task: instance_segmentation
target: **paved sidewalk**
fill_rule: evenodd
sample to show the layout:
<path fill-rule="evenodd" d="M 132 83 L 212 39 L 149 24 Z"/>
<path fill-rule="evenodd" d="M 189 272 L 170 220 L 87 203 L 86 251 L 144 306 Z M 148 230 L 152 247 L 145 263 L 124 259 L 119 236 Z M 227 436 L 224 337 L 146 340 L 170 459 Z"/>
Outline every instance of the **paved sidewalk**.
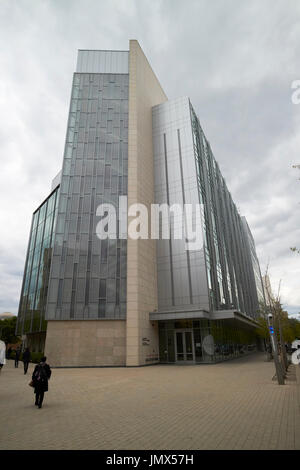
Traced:
<path fill-rule="evenodd" d="M 48 392 L 42 409 L 35 408 L 32 388 L 28 386 L 34 366 L 29 367 L 28 375 L 24 377 L 22 363 L 15 369 L 11 360 L 3 369 L 0 376 L 0 449 L 170 449 L 300 449 L 300 414 L 299 385 L 296 380 L 296 368 L 292 365 L 286 386 L 279 386 L 272 379 L 274 372 L 274 363 L 266 362 L 263 354 L 257 354 L 215 365 L 181 366 L 161 365 L 139 368 L 53 369 Z"/>

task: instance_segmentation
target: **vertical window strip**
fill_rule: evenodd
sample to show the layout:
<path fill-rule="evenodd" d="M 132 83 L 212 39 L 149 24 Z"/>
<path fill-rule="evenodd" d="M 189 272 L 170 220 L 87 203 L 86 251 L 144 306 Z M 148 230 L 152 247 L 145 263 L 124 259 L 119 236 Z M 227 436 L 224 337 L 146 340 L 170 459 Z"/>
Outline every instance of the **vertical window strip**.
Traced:
<path fill-rule="evenodd" d="M 185 207 L 185 202 L 186 204 L 184 188 L 183 170 L 182 157 L 181 144 L 180 133 L 180 129 L 177 129 L 178 142 L 179 156 L 180 165 L 181 183 L 182 194 L 184 209 Z M 186 250 L 187 263 L 188 273 L 189 290 L 190 304 L 193 304 L 193 298 L 192 287 L 191 274 L 190 255 L 189 250 Z M 185 222 L 186 224 L 186 219 Z"/>
<path fill-rule="evenodd" d="M 172 305 L 175 305 L 174 288 L 174 284 L 173 263 L 172 243 L 171 236 L 171 223 L 170 226 L 170 234 L 169 243 L 170 261 L 170 265 L 171 285 L 171 291 Z M 164 142 L 164 147 L 165 167 L 166 183 L 167 201 L 168 207 L 170 206 L 169 201 L 169 183 L 168 176 L 167 155 L 166 135 L 164 132 L 163 136 Z"/>
<path fill-rule="evenodd" d="M 71 296 L 70 313 L 70 318 L 74 318 L 75 297 L 76 293 L 77 272 L 78 270 L 78 263 L 74 263 L 73 268 L 72 290 Z"/>

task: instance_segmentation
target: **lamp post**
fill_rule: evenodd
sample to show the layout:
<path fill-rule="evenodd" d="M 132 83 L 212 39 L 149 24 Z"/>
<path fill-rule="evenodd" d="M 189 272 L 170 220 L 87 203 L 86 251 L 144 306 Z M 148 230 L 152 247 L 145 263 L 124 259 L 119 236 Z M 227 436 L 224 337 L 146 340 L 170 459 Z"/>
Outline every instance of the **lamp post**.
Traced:
<path fill-rule="evenodd" d="M 274 360 L 277 380 L 279 385 L 283 385 L 285 384 L 284 379 L 284 377 L 281 365 L 279 359 L 278 355 L 277 340 L 275 340 L 275 333 L 273 323 L 273 316 L 270 312 L 270 314 L 268 314 L 268 324 L 269 328 L 270 338 Z"/>

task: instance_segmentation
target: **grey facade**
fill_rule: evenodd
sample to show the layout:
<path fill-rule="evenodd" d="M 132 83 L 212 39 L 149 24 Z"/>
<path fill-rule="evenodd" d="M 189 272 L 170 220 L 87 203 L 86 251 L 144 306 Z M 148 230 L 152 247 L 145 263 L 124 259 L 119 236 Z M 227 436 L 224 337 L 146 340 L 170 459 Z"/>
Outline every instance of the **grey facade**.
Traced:
<path fill-rule="evenodd" d="M 188 98 L 179 98 L 157 106 L 153 108 L 153 134 L 155 178 L 155 203 L 172 205 L 177 204 L 181 205 L 200 203 L 192 132 L 190 106 Z M 170 221 L 170 240 L 158 239 L 157 244 L 158 286 L 158 311 L 174 309 L 179 310 L 192 307 L 209 311 L 210 307 L 209 296 L 209 290 L 206 272 L 205 253 L 203 246 L 191 251 L 185 249 L 185 239 L 174 239 L 174 233 L 176 229 L 176 217 L 172 217 Z"/>
<path fill-rule="evenodd" d="M 170 218 L 170 240 L 157 240 L 158 292 L 158 311 L 150 313 L 150 319 L 159 321 L 160 333 L 160 359 L 164 362 L 214 362 L 237 356 L 255 348 L 256 342 L 254 333 L 255 321 L 259 315 L 258 299 L 262 284 L 253 238 L 246 222 L 239 214 L 193 108 L 188 98 L 184 97 L 153 107 L 153 129 L 155 176 L 155 202 L 159 204 L 199 204 L 201 208 L 201 227 L 203 235 L 203 244 L 196 249 L 187 250 L 185 240 L 177 240 L 171 237 L 176 231 L 176 218 Z M 202 347 L 209 341 L 214 343 L 210 348 Z"/>
<path fill-rule="evenodd" d="M 253 318 L 258 317 L 258 301 L 257 290 L 262 288 L 260 274 L 254 275 L 254 264 L 259 273 L 259 267 L 252 235 L 245 219 L 240 216 L 206 138 L 191 104 L 188 98 L 179 98 L 157 106 L 153 110 L 153 129 L 155 172 L 155 202 L 161 204 L 201 204 L 201 220 L 204 244 L 196 250 L 186 250 L 184 240 L 161 240 L 157 241 L 159 311 L 191 308 L 208 311 L 236 309 Z M 175 232 L 173 219 L 171 225 L 171 233 Z"/>
<path fill-rule="evenodd" d="M 211 150 L 210 144 L 205 137 L 196 114 L 191 106 L 191 115 L 198 180 L 199 196 L 204 208 L 203 226 L 205 241 L 207 268 L 207 273 L 210 291 L 210 304 L 211 310 L 236 309 L 255 319 L 258 315 L 258 308 L 257 299 L 251 298 L 251 292 L 255 292 L 255 285 L 250 275 L 253 269 L 250 262 L 249 253 L 248 237 L 245 233 L 242 219 L 235 205 Z"/>

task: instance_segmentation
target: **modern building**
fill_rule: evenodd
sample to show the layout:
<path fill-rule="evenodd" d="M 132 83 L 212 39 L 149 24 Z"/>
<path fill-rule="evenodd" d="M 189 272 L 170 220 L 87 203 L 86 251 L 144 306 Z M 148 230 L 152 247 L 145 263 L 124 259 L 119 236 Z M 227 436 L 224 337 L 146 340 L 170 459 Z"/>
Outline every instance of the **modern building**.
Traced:
<path fill-rule="evenodd" d="M 139 366 L 162 362 L 190 363 L 215 362 L 244 354 L 256 347 L 256 328 L 262 284 L 253 238 L 245 219 L 240 216 L 189 99 L 185 97 L 173 100 L 168 100 L 137 41 L 131 39 L 128 51 L 80 50 L 73 82 L 61 178 L 49 197 L 34 213 L 21 296 L 18 326 L 19 334 L 46 336 L 45 352 L 53 366 Z M 114 207 L 119 219 L 113 236 L 99 236 L 99 227 L 106 216 L 113 222 L 108 207 Z M 139 228 L 139 238 L 128 235 L 134 225 Z M 189 236 L 188 225 L 194 234 L 195 244 Z M 191 209 L 189 216 L 185 210 L 188 204 Z M 146 219 L 138 218 L 146 210 Z"/>

